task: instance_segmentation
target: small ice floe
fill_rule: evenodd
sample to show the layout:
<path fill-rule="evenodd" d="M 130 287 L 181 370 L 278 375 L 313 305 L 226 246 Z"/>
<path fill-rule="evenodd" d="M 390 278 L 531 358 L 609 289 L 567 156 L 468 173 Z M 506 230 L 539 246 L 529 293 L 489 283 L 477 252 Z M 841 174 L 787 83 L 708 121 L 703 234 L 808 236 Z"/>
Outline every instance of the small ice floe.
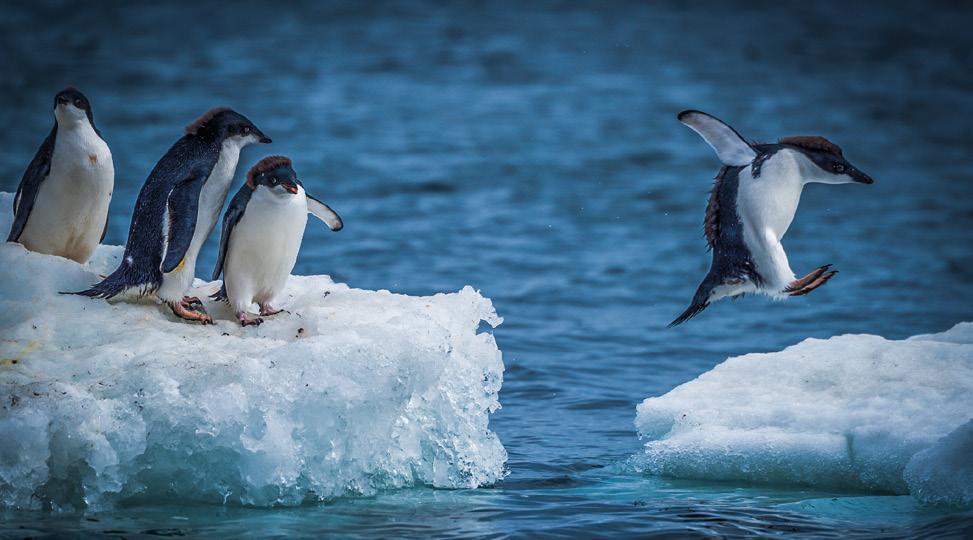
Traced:
<path fill-rule="evenodd" d="M 636 427 L 646 441 L 644 452 L 632 460 L 642 472 L 676 477 L 778 483 L 902 494 L 910 493 L 925 502 L 970 504 L 973 485 L 973 323 L 961 323 L 946 332 L 903 340 L 889 340 L 873 335 L 843 335 L 824 340 L 810 339 L 777 353 L 751 354 L 728 359 L 710 371 L 660 397 L 648 398 L 637 407 Z"/>

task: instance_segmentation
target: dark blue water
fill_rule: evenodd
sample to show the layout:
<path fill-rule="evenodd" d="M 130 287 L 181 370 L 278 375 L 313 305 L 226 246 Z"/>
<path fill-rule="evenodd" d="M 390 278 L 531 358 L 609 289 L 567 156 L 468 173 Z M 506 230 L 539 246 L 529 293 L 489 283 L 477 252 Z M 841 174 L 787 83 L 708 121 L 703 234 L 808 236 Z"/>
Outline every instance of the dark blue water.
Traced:
<path fill-rule="evenodd" d="M 117 180 L 107 243 L 124 244 L 135 196 L 148 172 L 189 121 L 212 105 L 233 105 L 274 138 L 273 146 L 245 150 L 241 169 L 268 152 L 290 155 L 309 190 L 341 212 L 347 228 L 338 236 L 310 226 L 295 274 L 328 274 L 355 287 L 424 295 L 473 285 L 493 300 L 505 322 L 495 333 L 507 366 L 499 411 L 490 422 L 509 452 L 509 477 L 496 487 L 467 491 L 407 490 L 307 507 L 269 510 L 160 504 L 89 515 L 4 514 L 3 535 L 83 534 L 252 536 L 333 534 L 376 537 L 437 536 L 721 534 L 726 535 L 801 533 L 811 536 L 971 535 L 970 513 L 918 507 L 911 498 L 825 492 L 799 486 L 753 486 L 669 480 L 635 475 L 623 464 L 641 448 L 633 426 L 636 403 L 691 379 L 732 355 L 778 349 L 806 338 L 865 332 L 897 338 L 938 331 L 973 317 L 973 142 L 969 128 L 973 112 L 973 4 L 812 3 L 741 2 L 739 6 L 662 3 L 307 3 L 300 6 L 87 4 L 4 5 L 0 20 L 0 189 L 11 192 L 51 123 L 51 96 L 68 83 L 86 92 L 114 156 Z M 832 262 L 842 273 L 812 296 L 777 304 L 757 297 L 718 304 L 679 329 L 663 328 L 684 308 L 709 264 L 700 222 L 717 162 L 710 149 L 674 118 L 685 107 L 711 111 L 753 139 L 769 141 L 790 134 L 822 134 L 841 144 L 850 160 L 877 180 L 876 185 L 809 186 L 785 243 L 797 274 Z M 205 275 L 216 257 L 212 240 L 197 267 Z"/>

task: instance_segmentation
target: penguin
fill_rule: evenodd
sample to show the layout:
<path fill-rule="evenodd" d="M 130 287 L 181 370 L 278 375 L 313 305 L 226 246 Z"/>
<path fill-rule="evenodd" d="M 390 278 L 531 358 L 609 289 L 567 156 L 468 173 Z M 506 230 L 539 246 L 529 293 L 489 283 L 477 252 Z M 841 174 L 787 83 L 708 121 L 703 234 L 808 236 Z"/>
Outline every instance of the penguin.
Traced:
<path fill-rule="evenodd" d="M 333 231 L 339 231 L 344 227 L 341 218 L 326 204 L 306 193 L 292 166 L 291 160 L 283 156 L 270 156 L 259 161 L 248 172 L 246 182 L 233 198 L 223 218 L 219 256 L 211 279 L 217 280 L 222 272 L 224 279 L 223 286 L 212 298 L 229 302 L 241 326 L 260 325 L 264 320 L 247 312 L 253 302 L 258 303 L 260 316 L 269 316 L 281 312 L 271 305 L 282 291 L 293 268 L 303 239 L 308 212 L 320 219 Z"/>
<path fill-rule="evenodd" d="M 248 119 L 232 109 L 222 107 L 209 110 L 187 127 L 184 134 L 158 162 L 147 178 L 137 199 L 121 264 L 115 271 L 97 285 L 75 294 L 109 299 L 127 290 L 137 289 L 141 295 L 153 293 L 167 304 L 175 315 L 186 320 L 209 324 L 213 322 L 198 298 L 186 296 L 193 282 L 197 255 L 204 242 L 213 230 L 229 190 L 238 162 L 241 149 L 253 143 L 271 143 L 270 139 Z"/>
<path fill-rule="evenodd" d="M 54 125 L 25 171 L 15 196 L 13 207 L 14 219 L 6 241 L 20 243 L 31 251 L 64 257 L 85 264 L 107 231 L 108 211 L 114 184 L 114 168 L 110 149 L 94 124 L 92 108 L 87 98 L 75 88 L 69 87 L 57 93 L 54 99 Z"/>
<path fill-rule="evenodd" d="M 821 136 L 792 136 L 779 139 L 776 144 L 761 144 L 748 142 L 730 126 L 709 114 L 695 110 L 680 112 L 677 119 L 702 137 L 715 151 L 722 164 L 708 203 L 704 224 L 705 237 L 712 252 L 711 268 L 696 291 L 690 306 L 668 326 L 676 326 L 697 315 L 713 302 L 728 297 L 735 297 L 749 293 L 760 293 L 776 298 L 805 295 L 823 285 L 836 275 L 830 264 L 821 266 L 798 280 L 793 272 L 781 242 L 795 215 L 804 185 L 810 183 L 842 184 L 849 183 L 873 184 L 873 179 L 848 162 L 839 146 Z"/>

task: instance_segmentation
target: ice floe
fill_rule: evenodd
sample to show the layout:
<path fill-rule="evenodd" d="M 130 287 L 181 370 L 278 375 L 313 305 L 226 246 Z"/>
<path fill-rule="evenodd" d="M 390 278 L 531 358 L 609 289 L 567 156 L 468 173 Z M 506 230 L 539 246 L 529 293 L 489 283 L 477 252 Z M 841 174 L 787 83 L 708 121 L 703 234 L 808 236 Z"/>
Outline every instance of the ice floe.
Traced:
<path fill-rule="evenodd" d="M 746 355 L 728 359 L 710 371 L 660 397 L 648 398 L 637 407 L 636 427 L 646 442 L 644 452 L 633 460 L 637 468 L 646 473 L 686 478 L 782 483 L 913 495 L 926 502 L 969 503 L 973 482 L 973 428 L 969 422 L 973 414 L 973 323 L 962 323 L 943 333 L 893 341 L 872 335 L 843 335 L 824 340 L 811 338 L 777 353 Z"/>
<path fill-rule="evenodd" d="M 498 481 L 504 474 L 506 451 L 488 425 L 489 414 L 497 409 L 504 364 L 492 334 L 480 330 L 481 320 L 495 326 L 501 322 L 490 301 L 468 286 L 457 293 L 420 297 L 353 289 L 323 276 L 292 276 L 279 306 L 290 311 L 267 319 L 261 327 L 240 328 L 227 307 L 206 301 L 216 327 L 181 322 L 152 300 L 111 302 L 57 293 L 85 288 L 115 267 L 122 252 L 118 246 L 101 246 L 86 267 L 65 259 L 28 252 L 18 244 L 3 243 L 0 250 L 0 508 L 107 508 L 120 501 L 195 501 L 263 506 L 286 505 L 415 485 L 469 489 Z M 196 281 L 194 293 L 204 299 L 218 284 Z M 9 229 L 10 211 L 0 212 L 0 230 Z M 0 208 L 10 209 L 10 194 L 1 195 Z"/>

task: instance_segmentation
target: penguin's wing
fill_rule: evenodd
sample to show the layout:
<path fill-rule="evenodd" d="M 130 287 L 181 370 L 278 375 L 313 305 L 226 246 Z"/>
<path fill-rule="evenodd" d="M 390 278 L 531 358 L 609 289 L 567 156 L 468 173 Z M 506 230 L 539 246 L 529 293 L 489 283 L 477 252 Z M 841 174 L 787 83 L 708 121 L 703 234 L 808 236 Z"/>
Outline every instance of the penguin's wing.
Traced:
<path fill-rule="evenodd" d="M 333 231 L 340 231 L 343 227 L 343 223 L 339 215 L 327 205 L 319 200 L 307 194 L 306 194 L 308 210 L 310 213 L 322 221 Z"/>
<path fill-rule="evenodd" d="M 182 262 L 194 235 L 201 188 L 205 182 L 208 174 L 197 172 L 176 184 L 169 194 L 167 201 L 168 230 L 167 235 L 167 242 L 161 267 L 162 273 L 169 273 L 178 267 Z"/>
<path fill-rule="evenodd" d="M 50 133 L 45 139 L 25 171 L 15 196 L 13 205 L 14 219 L 7 241 L 12 242 L 18 241 L 24 229 L 42 183 L 49 175 L 51 167 L 51 161 L 56 140 L 57 127 L 56 122 Z"/>
<path fill-rule="evenodd" d="M 231 235 L 234 227 L 240 220 L 243 216 L 247 205 L 253 192 L 245 183 L 231 201 L 225 214 L 224 213 L 218 258 L 213 273 L 212 280 L 218 279 L 223 270 L 225 260 Z"/>
<path fill-rule="evenodd" d="M 749 164 L 756 158 L 757 154 L 750 144 L 746 142 L 742 136 L 731 127 L 715 117 L 697 110 L 682 111 L 678 116 L 678 120 L 699 134 L 715 151 L 723 164 L 733 166 L 744 166 Z"/>

